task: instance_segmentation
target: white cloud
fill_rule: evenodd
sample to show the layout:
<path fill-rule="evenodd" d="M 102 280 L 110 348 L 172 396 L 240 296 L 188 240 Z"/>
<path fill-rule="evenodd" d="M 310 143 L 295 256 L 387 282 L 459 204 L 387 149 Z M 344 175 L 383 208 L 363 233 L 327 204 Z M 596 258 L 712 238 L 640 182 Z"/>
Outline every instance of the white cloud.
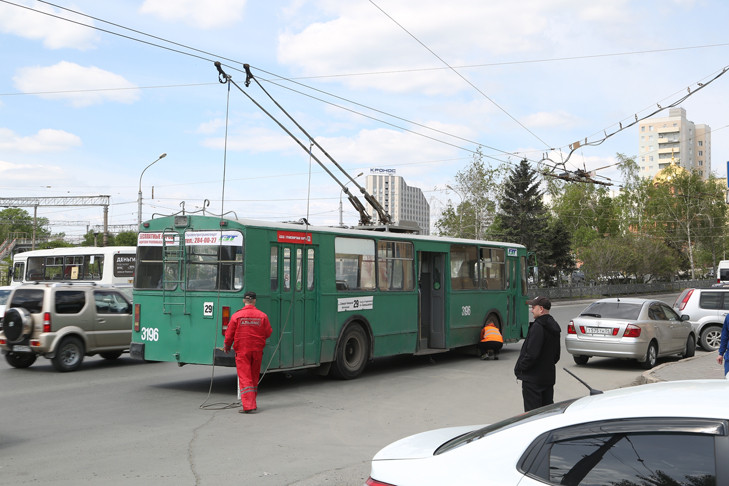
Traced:
<path fill-rule="evenodd" d="M 202 123 L 197 127 L 196 133 L 210 135 L 214 133 L 219 129 L 225 127 L 225 118 L 217 118 L 211 120 L 207 122 Z"/>
<path fill-rule="evenodd" d="M 16 35 L 27 39 L 42 40 L 44 46 L 51 49 L 72 48 L 84 50 L 94 47 L 99 37 L 93 29 L 60 19 L 56 17 L 61 17 L 94 26 L 93 20 L 34 1 L 21 1 L 17 3 L 37 11 L 49 13 L 55 17 L 23 8 L 7 4 L 0 4 L 0 32 Z"/>
<path fill-rule="evenodd" d="M 167 22 L 181 22 L 197 28 L 206 29 L 211 29 L 229 26 L 241 20 L 245 9 L 246 0 L 217 0 L 210 2 L 203 2 L 199 0 L 145 0 L 140 9 L 140 13 L 153 15 Z"/>
<path fill-rule="evenodd" d="M 452 157 L 457 150 L 452 147 L 437 143 L 428 143 L 426 139 L 415 137 L 407 133 L 390 129 L 375 129 L 371 130 L 363 130 L 350 137 L 317 137 L 317 141 L 343 166 L 369 167 L 405 164 L 417 161 Z M 414 166 L 408 170 L 403 167 L 402 171 L 411 170 L 416 173 L 423 168 Z"/>
<path fill-rule="evenodd" d="M 62 99 L 69 100 L 74 107 L 82 107 L 109 101 L 125 103 L 132 103 L 138 100 L 140 96 L 140 92 L 134 84 L 128 81 L 124 77 L 96 67 L 84 67 L 74 63 L 63 61 L 52 66 L 44 67 L 37 66 L 33 67 L 20 68 L 17 75 L 12 78 L 17 89 L 25 93 L 35 93 L 39 96 L 46 99 Z"/>
<path fill-rule="evenodd" d="M 356 89 L 373 88 L 391 92 L 405 92 L 416 91 L 428 94 L 442 94 L 472 89 L 455 75 L 438 57 L 451 66 L 498 63 L 503 60 L 537 59 L 541 56 L 556 56 L 559 48 L 574 53 L 574 40 L 596 38 L 606 35 L 613 39 L 616 26 L 623 27 L 631 18 L 623 11 L 626 0 L 604 3 L 597 7 L 581 0 L 517 0 L 510 2 L 485 2 L 481 0 L 455 0 L 451 2 L 436 0 L 422 0 L 415 5 L 409 0 L 392 0 L 381 5 L 387 15 L 368 2 L 343 2 L 323 0 L 316 5 L 325 12 L 327 20 L 311 23 L 296 31 L 291 27 L 279 35 L 278 59 L 282 63 L 290 65 L 304 75 L 326 75 L 436 68 L 443 70 L 406 72 L 395 74 L 371 76 L 351 76 L 333 79 Z M 484 73 L 480 70 L 462 71 L 466 77 L 471 78 Z"/>
<path fill-rule="evenodd" d="M 5 187 L 9 186 L 11 182 L 16 183 L 30 183 L 36 186 L 40 186 L 52 180 L 57 184 L 59 180 L 64 179 L 66 175 L 60 167 L 42 164 L 14 163 L 0 160 L 0 179 Z M 42 173 L 42 177 L 38 176 Z"/>
<path fill-rule="evenodd" d="M 29 136 L 21 136 L 9 129 L 4 128 L 0 128 L 0 149 L 6 151 L 29 152 L 37 153 L 40 152 L 55 152 L 67 150 L 73 147 L 77 147 L 82 145 L 81 139 L 78 136 L 62 130 L 50 129 L 40 129 L 37 134 Z"/>
<path fill-rule="evenodd" d="M 229 136 L 227 144 L 228 150 L 239 151 L 248 151 L 253 153 L 289 151 L 296 143 L 288 136 L 279 132 L 275 132 L 265 128 L 248 127 Z M 225 146 L 225 139 L 221 137 L 209 138 L 203 141 L 203 146 L 216 149 L 223 149 Z"/>
<path fill-rule="evenodd" d="M 525 125 L 532 128 L 564 128 L 570 128 L 576 126 L 580 120 L 574 115 L 560 110 L 561 111 L 549 112 L 540 112 L 531 114 L 525 117 L 520 121 Z"/>

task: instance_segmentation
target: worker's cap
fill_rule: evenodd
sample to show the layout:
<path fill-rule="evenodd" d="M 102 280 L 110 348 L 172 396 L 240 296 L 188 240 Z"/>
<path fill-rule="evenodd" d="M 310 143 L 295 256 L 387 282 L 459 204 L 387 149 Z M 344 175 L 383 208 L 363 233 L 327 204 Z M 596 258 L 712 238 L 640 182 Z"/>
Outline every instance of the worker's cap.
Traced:
<path fill-rule="evenodd" d="M 256 300 L 256 293 L 252 291 L 246 291 L 243 298 L 246 300 Z"/>
<path fill-rule="evenodd" d="M 538 296 L 533 299 L 527 301 L 526 304 L 532 306 L 540 306 L 547 310 L 551 309 L 551 302 L 548 298 L 539 296 Z"/>

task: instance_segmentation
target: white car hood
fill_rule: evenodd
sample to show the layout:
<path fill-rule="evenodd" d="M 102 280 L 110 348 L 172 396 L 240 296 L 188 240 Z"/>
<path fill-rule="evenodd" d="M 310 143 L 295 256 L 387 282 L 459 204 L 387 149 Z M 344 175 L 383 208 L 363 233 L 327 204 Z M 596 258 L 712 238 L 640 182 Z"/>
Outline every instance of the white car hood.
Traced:
<path fill-rule="evenodd" d="M 469 426 L 452 427 L 433 430 L 413 435 L 397 441 L 387 446 L 381 450 L 374 456 L 373 461 L 395 460 L 402 459 L 418 459 L 431 457 L 437 448 L 447 441 L 471 431 L 484 427 L 486 425 L 473 425 Z"/>

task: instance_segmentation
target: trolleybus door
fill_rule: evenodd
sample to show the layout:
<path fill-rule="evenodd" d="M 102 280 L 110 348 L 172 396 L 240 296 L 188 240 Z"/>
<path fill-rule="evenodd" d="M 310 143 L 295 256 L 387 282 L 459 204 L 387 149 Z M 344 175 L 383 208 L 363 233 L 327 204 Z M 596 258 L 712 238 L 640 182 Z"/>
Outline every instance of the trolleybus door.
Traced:
<path fill-rule="evenodd" d="M 288 368 L 318 363 L 318 351 L 319 331 L 316 316 L 316 288 L 318 284 L 315 271 L 316 265 L 316 248 L 309 245 L 274 245 L 272 248 L 272 304 L 277 315 L 278 325 L 273 327 L 279 331 L 273 336 L 280 341 L 278 350 L 279 368 Z M 273 278 L 274 271 L 277 279 Z"/>
<path fill-rule="evenodd" d="M 442 349 L 446 347 L 445 324 L 445 253 L 425 252 L 419 252 L 419 292 L 420 296 L 419 309 L 419 330 L 418 351 L 428 348 Z"/>

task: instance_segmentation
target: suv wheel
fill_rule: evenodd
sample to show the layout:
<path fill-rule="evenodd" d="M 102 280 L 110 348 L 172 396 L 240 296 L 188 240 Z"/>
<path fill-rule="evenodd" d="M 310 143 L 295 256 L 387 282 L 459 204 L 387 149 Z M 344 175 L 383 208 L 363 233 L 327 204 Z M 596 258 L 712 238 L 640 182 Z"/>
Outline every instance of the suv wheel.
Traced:
<path fill-rule="evenodd" d="M 24 353 L 8 352 L 5 356 L 8 363 L 12 366 L 16 368 L 28 368 L 35 362 L 37 357 L 35 353 Z"/>
<path fill-rule="evenodd" d="M 701 347 L 707 351 L 714 351 L 718 350 L 721 340 L 721 333 L 722 329 L 721 326 L 708 326 L 702 330 L 700 338 Z"/>
<path fill-rule="evenodd" d="M 122 355 L 122 351 L 106 351 L 108 352 L 103 352 L 99 353 L 101 357 L 107 360 L 113 360 L 118 358 Z"/>
<path fill-rule="evenodd" d="M 54 356 L 51 361 L 56 370 L 64 372 L 77 370 L 81 365 L 84 357 L 84 346 L 82 342 L 78 337 L 70 336 L 63 339 L 59 345 Z"/>
<path fill-rule="evenodd" d="M 9 343 L 17 343 L 29 336 L 32 331 L 32 318 L 29 312 L 23 308 L 11 308 L 5 312 L 3 327 L 3 331 Z"/>

